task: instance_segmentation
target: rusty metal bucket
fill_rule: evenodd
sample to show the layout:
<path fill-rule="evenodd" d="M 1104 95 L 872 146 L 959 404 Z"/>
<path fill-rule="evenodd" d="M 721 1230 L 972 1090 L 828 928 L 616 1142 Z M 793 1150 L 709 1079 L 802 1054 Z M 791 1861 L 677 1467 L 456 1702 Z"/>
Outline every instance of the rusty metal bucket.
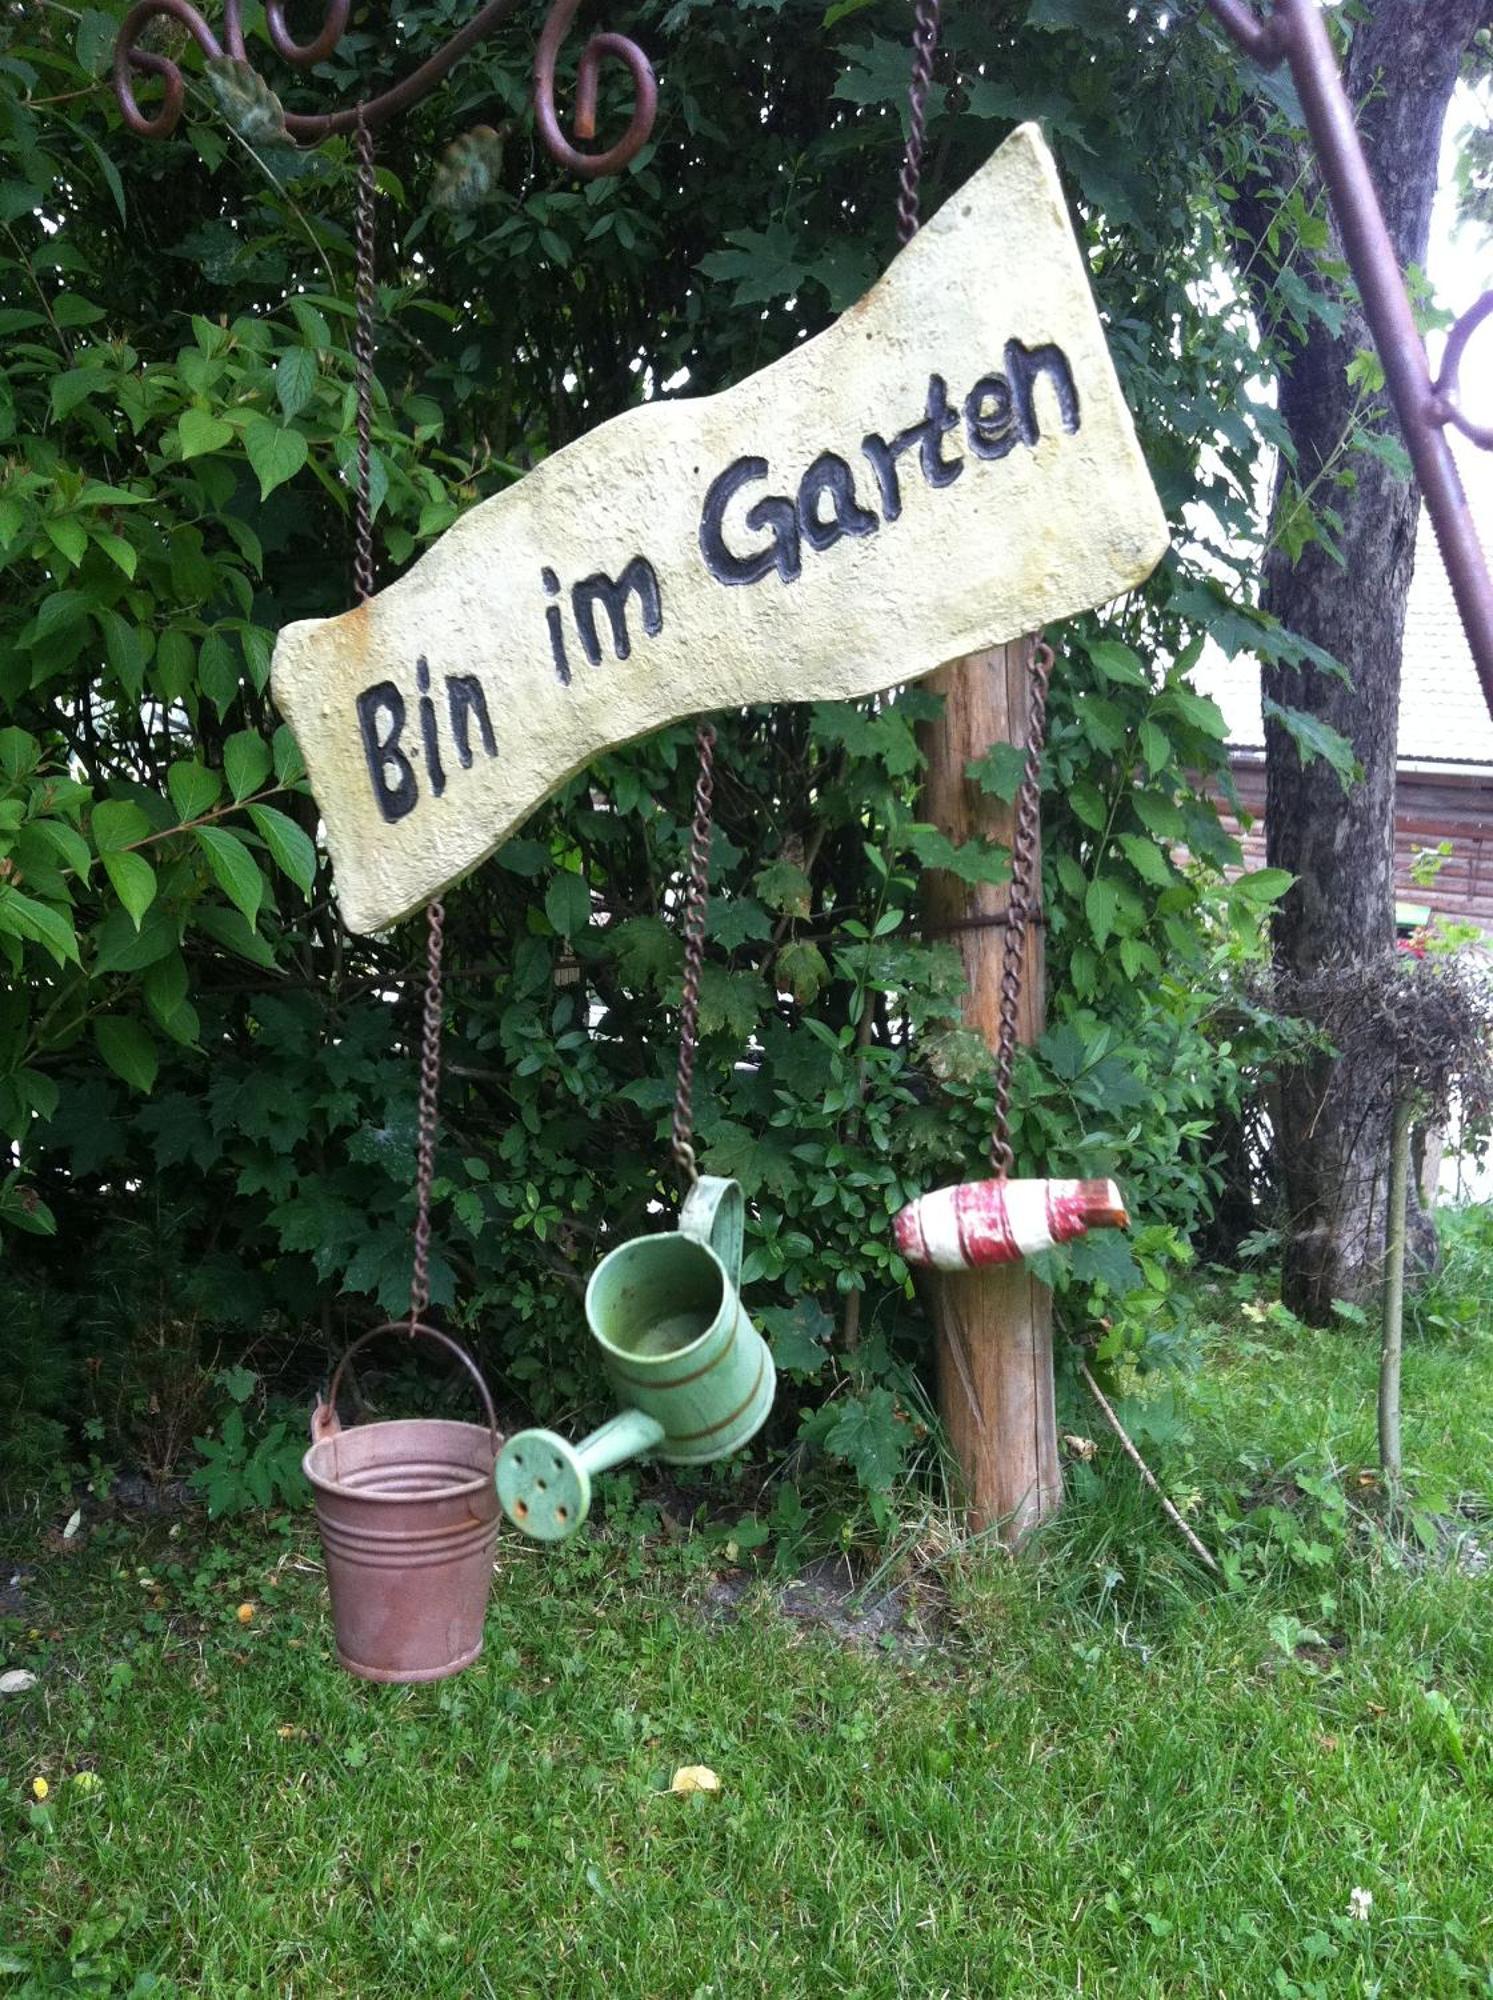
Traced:
<path fill-rule="evenodd" d="M 340 1359 L 325 1400 L 315 1406 L 303 1469 L 313 1488 L 326 1565 L 339 1662 L 349 1671 L 368 1680 L 399 1683 L 431 1681 L 458 1673 L 480 1654 L 500 1516 L 493 1473 L 501 1442 L 490 1394 L 472 1358 L 451 1338 L 422 1323 L 405 1321 L 383 1325 L 350 1344 Z M 374 1338 L 394 1332 L 434 1340 L 464 1364 L 480 1395 L 488 1425 L 430 1419 L 376 1422 L 343 1432 L 335 1410 L 342 1373 L 352 1355 Z"/>

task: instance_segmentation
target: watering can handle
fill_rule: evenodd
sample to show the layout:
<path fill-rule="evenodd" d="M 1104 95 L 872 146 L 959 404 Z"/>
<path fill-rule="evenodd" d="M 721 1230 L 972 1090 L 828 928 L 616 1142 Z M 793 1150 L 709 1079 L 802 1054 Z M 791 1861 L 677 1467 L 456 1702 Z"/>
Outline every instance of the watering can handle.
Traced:
<path fill-rule="evenodd" d="M 744 1201 L 739 1183 L 733 1179 L 702 1175 L 693 1185 L 681 1209 L 678 1226 L 680 1233 L 709 1247 L 720 1260 L 733 1287 L 739 1287 L 744 1245 Z"/>
<path fill-rule="evenodd" d="M 312 1413 L 311 1432 L 313 1442 L 320 1442 L 341 1430 L 336 1413 L 336 1405 L 344 1368 L 358 1350 L 384 1334 L 419 1335 L 442 1346 L 464 1366 L 480 1396 L 496 1456 L 501 1442 L 495 1410 L 487 1385 L 475 1362 L 465 1349 L 451 1337 L 421 1321 L 408 1319 L 381 1324 L 353 1341 L 341 1354 L 325 1398 L 319 1401 Z"/>

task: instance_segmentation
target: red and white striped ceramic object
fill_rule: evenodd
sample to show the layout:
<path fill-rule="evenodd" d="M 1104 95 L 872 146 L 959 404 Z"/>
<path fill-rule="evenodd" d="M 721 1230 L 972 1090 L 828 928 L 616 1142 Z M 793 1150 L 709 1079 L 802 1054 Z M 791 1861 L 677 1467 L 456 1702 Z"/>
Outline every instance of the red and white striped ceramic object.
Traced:
<path fill-rule="evenodd" d="M 1009 1263 L 1077 1237 L 1096 1227 L 1128 1227 L 1128 1218 L 1118 1186 L 1110 1180 L 1031 1180 L 969 1182 L 929 1192 L 905 1207 L 894 1217 L 893 1230 L 899 1252 L 910 1265 L 953 1271 Z"/>

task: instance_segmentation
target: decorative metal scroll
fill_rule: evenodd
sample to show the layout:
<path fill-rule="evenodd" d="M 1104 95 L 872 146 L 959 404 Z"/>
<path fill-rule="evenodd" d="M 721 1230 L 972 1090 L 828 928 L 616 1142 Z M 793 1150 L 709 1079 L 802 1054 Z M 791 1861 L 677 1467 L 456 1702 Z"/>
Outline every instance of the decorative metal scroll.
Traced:
<path fill-rule="evenodd" d="M 605 151 L 581 152 L 563 133 L 555 103 L 555 70 L 559 50 L 578 10 L 581 0 L 553 0 L 537 45 L 534 69 L 534 105 L 541 138 L 552 158 L 580 177 L 593 178 L 615 173 L 635 157 L 652 133 L 657 107 L 657 83 L 643 50 L 625 36 L 608 32 L 593 33 L 580 54 L 577 81 L 575 136 L 586 143 L 595 138 L 599 74 L 603 61 L 611 56 L 628 68 L 635 90 L 632 114 L 623 136 Z M 190 0 L 138 0 L 121 25 L 113 56 L 113 83 L 125 122 L 139 137 L 164 138 L 176 128 L 184 105 L 186 80 L 170 55 L 141 46 L 142 33 L 152 21 L 164 17 L 188 32 L 209 63 L 249 63 L 242 23 L 242 0 L 224 0 L 222 43 Z M 445 77 L 457 61 L 515 12 L 520 0 L 487 0 L 471 20 L 426 62 L 361 108 L 367 125 L 374 129 L 418 102 Z M 348 24 L 352 0 L 326 0 L 323 26 L 312 41 L 297 44 L 286 27 L 285 0 L 265 0 L 266 31 L 273 49 L 289 65 L 302 70 L 324 61 L 337 46 Z M 309 144 L 356 127 L 360 108 L 355 104 L 324 114 L 283 113 L 283 132 L 292 140 Z M 154 113 L 142 110 L 135 96 L 136 76 L 155 78 L 164 90 Z"/>
<path fill-rule="evenodd" d="M 1296 85 L 1393 402 L 1432 521 L 1490 714 L 1493 710 L 1493 582 L 1444 429 L 1452 424 L 1480 448 L 1493 450 L 1493 427 L 1473 422 L 1461 407 L 1458 377 L 1464 350 L 1475 329 L 1493 313 L 1493 292 L 1484 295 L 1452 328 L 1440 373 L 1434 381 L 1317 0 L 1275 0 L 1269 19 L 1258 18 L 1248 0 L 1207 0 L 1214 16 L 1248 56 L 1269 70 L 1285 60 Z"/>

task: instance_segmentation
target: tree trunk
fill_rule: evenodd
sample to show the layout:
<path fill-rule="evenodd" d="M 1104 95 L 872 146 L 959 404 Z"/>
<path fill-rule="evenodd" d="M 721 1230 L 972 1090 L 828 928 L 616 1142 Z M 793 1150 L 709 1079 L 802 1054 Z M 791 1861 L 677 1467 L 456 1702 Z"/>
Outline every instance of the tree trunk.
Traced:
<path fill-rule="evenodd" d="M 1062 1478 L 1056 1430 L 1050 1293 L 1021 1264 L 958 1273 L 927 1273 L 923 1289 L 937 1333 L 939 1402 L 950 1444 L 963 1472 L 970 1523 L 976 1531 L 996 1527 L 1015 1545 L 1062 1503 Z M 996 741 L 1028 741 L 1031 642 L 1023 641 L 950 663 L 923 682 L 944 698 L 943 714 L 919 733 L 927 763 L 922 815 L 957 843 L 981 836 L 1011 845 L 1015 810 L 980 790 L 964 773 Z M 967 988 L 963 1019 L 996 1047 L 1005 926 L 969 922 L 1005 913 L 1007 886 L 966 886 L 946 871 L 928 872 L 923 903 L 930 927 L 946 926 L 963 960 Z M 1043 941 L 1040 920 L 1028 924 L 1019 1023 L 1020 1038 L 1030 1044 L 1042 1028 L 1044 1005 Z M 1033 904 L 1040 901 L 1040 869 Z"/>
<path fill-rule="evenodd" d="M 1297 453 L 1293 468 L 1281 459 L 1262 602 L 1287 628 L 1323 647 L 1346 667 L 1351 684 L 1318 670 L 1268 666 L 1262 679 L 1266 698 L 1324 720 L 1351 741 L 1365 775 L 1347 795 L 1325 761 L 1300 762 L 1293 740 L 1275 720 L 1266 722 L 1268 860 L 1298 878 L 1276 914 L 1277 960 L 1289 974 L 1309 974 L 1330 960 L 1361 961 L 1390 953 L 1394 943 L 1394 809 L 1401 644 L 1419 512 L 1419 493 L 1369 452 L 1352 453 L 1353 486 L 1339 489 L 1325 479 L 1315 498 L 1339 512 L 1338 553 L 1313 541 L 1293 560 L 1282 532 L 1299 495 L 1326 467 L 1343 464 L 1342 442 L 1353 430 L 1358 393 L 1348 380 L 1349 363 L 1372 343 L 1357 303 L 1348 302 L 1336 336 L 1320 319 L 1287 352 L 1280 378 L 1280 411 Z M 1354 1062 L 1322 1056 L 1284 1080 L 1280 1142 L 1288 1209 L 1283 1285 L 1286 1304 L 1314 1324 L 1327 1320 L 1334 1297 L 1366 1302 L 1378 1287 L 1385 1245 L 1389 1104 L 1383 1078 L 1362 1076 Z M 1344 77 L 1401 265 L 1424 264 L 1441 131 L 1463 52 L 1484 16 L 1488 0 L 1368 0 L 1347 52 Z M 1381 395 L 1369 415 L 1372 428 L 1392 432 L 1393 419 Z M 1305 265 L 1299 273 L 1321 292 L 1330 287 Z M 1314 176 L 1304 150 L 1299 163 L 1310 183 Z M 1343 256 L 1335 232 L 1330 254 Z"/>

